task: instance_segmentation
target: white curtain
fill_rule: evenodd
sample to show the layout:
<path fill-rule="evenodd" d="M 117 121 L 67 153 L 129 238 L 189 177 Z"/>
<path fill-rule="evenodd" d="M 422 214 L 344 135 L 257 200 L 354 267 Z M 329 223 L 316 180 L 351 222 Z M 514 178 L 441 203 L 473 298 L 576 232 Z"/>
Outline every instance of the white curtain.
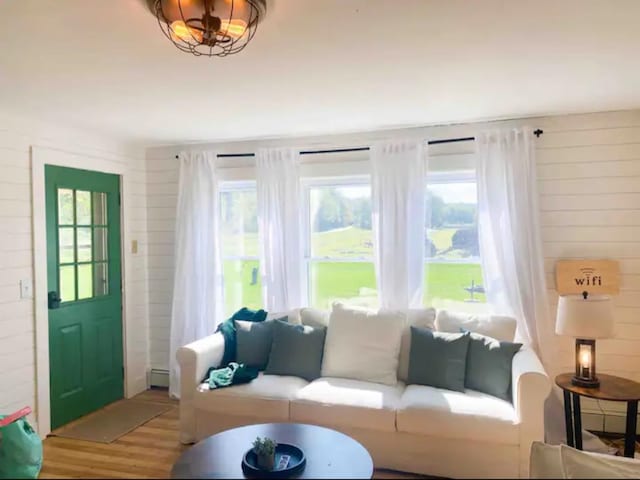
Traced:
<path fill-rule="evenodd" d="M 545 279 L 538 202 L 534 138 L 531 128 L 526 127 L 520 129 L 498 130 L 483 132 L 476 136 L 479 239 L 484 283 L 488 301 L 496 312 L 510 314 L 518 320 L 517 338 L 532 346 L 538 353 L 552 381 L 557 373 L 556 342 L 554 331 L 555 315 L 550 312 Z M 550 395 L 545 406 L 545 427 L 546 441 L 550 443 L 565 442 L 564 420 L 559 393 L 555 388 L 555 394 Z M 584 449 L 596 451 L 607 451 L 606 446 L 593 435 L 583 430 Z"/>
<path fill-rule="evenodd" d="M 518 319 L 517 336 L 543 355 L 538 346 L 545 345 L 542 324 L 550 321 L 545 279 L 538 208 L 538 198 L 536 180 L 535 149 L 532 130 L 527 128 L 483 132 L 476 136 L 477 159 L 478 221 L 479 240 L 484 284 L 488 301 L 495 311 L 511 315 Z"/>
<path fill-rule="evenodd" d="M 376 276 L 381 308 L 402 309 L 422 306 L 426 228 L 425 222 L 426 156 L 424 142 L 408 140 L 376 144 L 372 146 L 370 154 L 372 170 L 372 212 Z"/>
<path fill-rule="evenodd" d="M 176 220 L 174 288 L 172 310 L 170 348 L 170 395 L 179 399 L 180 387 L 180 373 L 176 358 L 176 352 L 178 348 L 213 333 L 217 325 L 223 319 L 222 274 L 218 228 L 219 219 L 218 210 L 218 193 L 215 164 L 216 155 L 210 152 L 184 153 L 179 154 L 180 168 L 180 177 Z"/>
<path fill-rule="evenodd" d="M 260 258 L 263 284 L 263 298 L 265 308 L 270 311 L 283 312 L 303 305 L 301 279 L 302 266 L 300 196 L 300 173 L 298 152 L 291 148 L 259 149 L 256 156 L 257 200 L 261 254 Z"/>

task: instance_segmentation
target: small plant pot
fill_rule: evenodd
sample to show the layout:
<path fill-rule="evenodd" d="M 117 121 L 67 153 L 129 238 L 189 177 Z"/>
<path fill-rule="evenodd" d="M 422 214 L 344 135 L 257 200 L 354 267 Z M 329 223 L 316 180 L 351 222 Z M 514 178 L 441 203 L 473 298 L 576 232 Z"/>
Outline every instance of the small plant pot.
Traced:
<path fill-rule="evenodd" d="M 256 455 L 257 459 L 257 465 L 260 469 L 268 471 L 273 471 L 275 464 L 275 453 L 270 455 Z"/>

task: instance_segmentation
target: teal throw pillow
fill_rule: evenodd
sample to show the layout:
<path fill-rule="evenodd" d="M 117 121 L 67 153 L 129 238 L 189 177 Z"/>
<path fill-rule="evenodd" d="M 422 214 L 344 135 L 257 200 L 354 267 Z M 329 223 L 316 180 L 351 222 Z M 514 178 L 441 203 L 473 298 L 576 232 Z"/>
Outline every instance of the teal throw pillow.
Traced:
<path fill-rule="evenodd" d="M 289 324 L 279 320 L 274 321 L 273 340 L 267 366 L 265 370 L 265 374 L 296 376 L 312 382 L 320 376 L 326 331 L 326 327 L 315 327 Z"/>
<path fill-rule="evenodd" d="M 512 367 L 513 357 L 521 348 L 523 344 L 501 341 L 476 333 L 470 333 L 470 340 L 467 354 L 465 384 L 466 388 L 482 392 L 508 401 L 512 400 L 511 389 Z"/>
<path fill-rule="evenodd" d="M 464 392 L 465 386 L 466 360 L 470 337 L 469 333 L 457 333 L 435 332 L 429 329 L 411 326 L 411 343 L 408 376 L 408 383 L 436 387 L 456 391 Z"/>
<path fill-rule="evenodd" d="M 257 368 L 259 370 L 264 370 L 267 364 L 272 345 L 274 320 L 268 320 L 261 322 L 252 322 L 240 320 L 235 320 L 236 340 L 236 353 L 237 363 L 243 364 L 249 367 Z M 283 317 L 277 320 L 287 322 L 288 317 Z"/>

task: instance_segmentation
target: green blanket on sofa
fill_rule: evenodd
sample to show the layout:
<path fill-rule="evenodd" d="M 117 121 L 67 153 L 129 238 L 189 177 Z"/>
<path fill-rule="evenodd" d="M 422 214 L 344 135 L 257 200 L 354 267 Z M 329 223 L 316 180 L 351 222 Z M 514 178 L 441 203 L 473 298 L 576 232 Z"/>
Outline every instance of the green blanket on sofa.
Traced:
<path fill-rule="evenodd" d="M 230 362 L 227 367 L 215 369 L 210 367 L 206 378 L 208 382 L 210 390 L 241 384 L 248 383 L 257 377 L 259 372 L 258 369 L 234 362 Z"/>

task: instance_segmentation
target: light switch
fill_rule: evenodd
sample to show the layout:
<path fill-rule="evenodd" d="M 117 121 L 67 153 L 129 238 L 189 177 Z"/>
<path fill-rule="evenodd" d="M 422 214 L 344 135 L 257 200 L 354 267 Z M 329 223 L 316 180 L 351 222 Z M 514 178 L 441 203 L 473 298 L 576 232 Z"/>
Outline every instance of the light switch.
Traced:
<path fill-rule="evenodd" d="M 33 287 L 32 280 L 30 279 L 24 279 L 20 281 L 21 299 L 32 298 L 33 296 Z"/>
<path fill-rule="evenodd" d="M 133 240 L 131 243 L 131 253 L 133 254 L 137 254 L 138 252 L 138 242 L 137 240 Z"/>

